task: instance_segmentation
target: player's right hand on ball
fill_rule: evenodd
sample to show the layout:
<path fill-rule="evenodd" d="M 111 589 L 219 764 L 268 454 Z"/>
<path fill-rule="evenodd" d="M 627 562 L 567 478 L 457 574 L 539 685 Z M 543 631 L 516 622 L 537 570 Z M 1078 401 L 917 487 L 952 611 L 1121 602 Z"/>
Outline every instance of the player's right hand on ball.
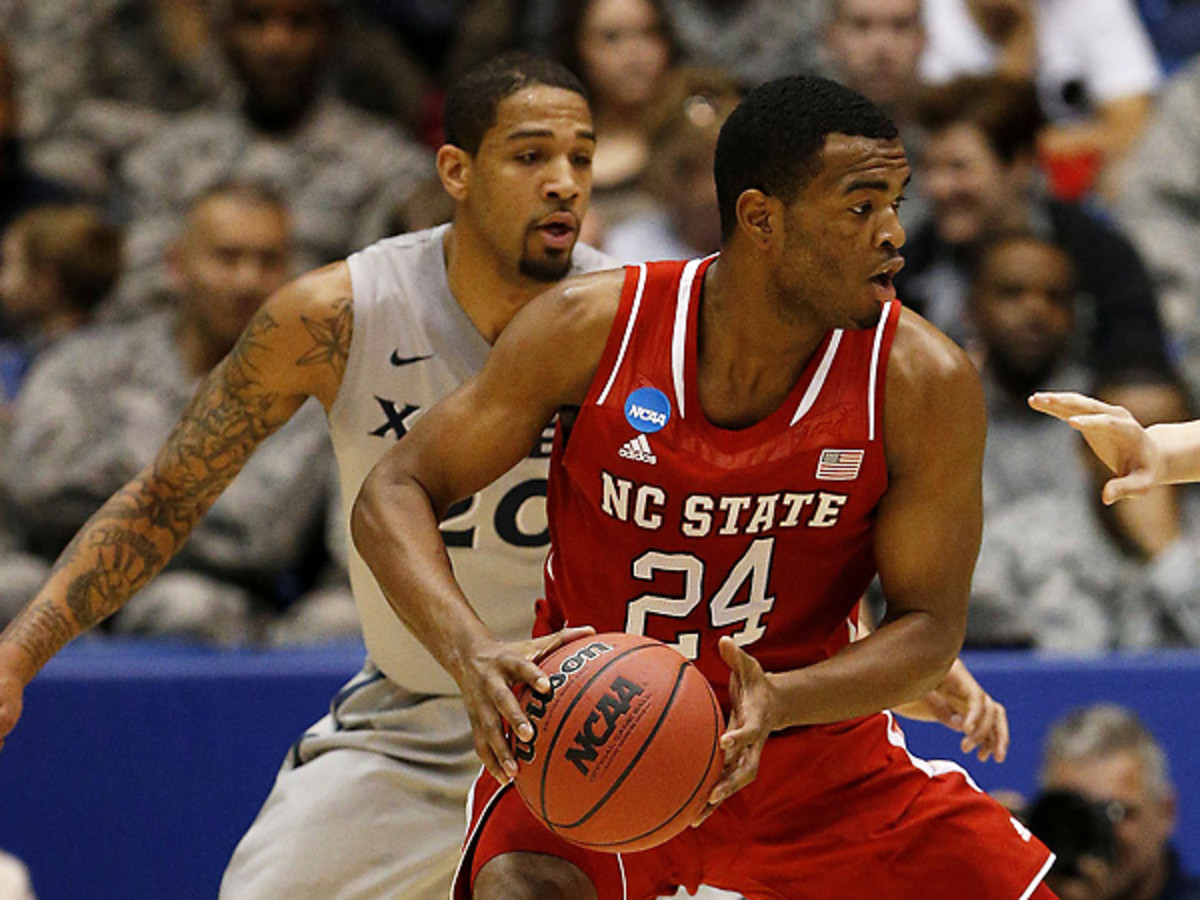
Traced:
<path fill-rule="evenodd" d="M 720 746 L 725 755 L 721 778 L 712 790 L 707 804 L 693 824 L 698 826 L 727 798 L 753 781 L 757 775 L 763 747 L 775 726 L 774 693 L 768 677 L 756 659 L 737 646 L 731 637 L 721 637 L 718 647 L 722 659 L 730 669 L 729 683 L 731 710 L 726 730 L 720 739 Z"/>
<path fill-rule="evenodd" d="M 590 626 L 566 628 L 544 637 L 509 643 L 490 641 L 476 645 L 464 656 L 458 679 L 473 732 L 476 751 L 488 772 L 500 782 L 507 782 L 518 770 L 505 733 L 505 723 L 523 740 L 531 740 L 534 732 L 511 687 L 522 683 L 541 693 L 549 690 L 549 678 L 534 662 L 563 644 L 596 633 Z"/>

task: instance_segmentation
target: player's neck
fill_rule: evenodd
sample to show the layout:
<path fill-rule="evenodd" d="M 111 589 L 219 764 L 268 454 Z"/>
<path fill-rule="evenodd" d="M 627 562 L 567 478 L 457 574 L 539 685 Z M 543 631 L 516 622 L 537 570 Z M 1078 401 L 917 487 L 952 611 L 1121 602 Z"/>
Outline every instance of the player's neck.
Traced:
<path fill-rule="evenodd" d="M 782 298 L 774 296 L 774 284 L 765 276 L 766 268 L 760 261 L 743 254 L 725 250 L 706 272 L 700 300 L 700 338 L 716 349 L 724 348 L 724 355 L 760 360 L 763 365 L 774 365 L 782 358 L 809 358 L 817 349 L 829 328 L 829 324 L 805 316 Z"/>
<path fill-rule="evenodd" d="M 456 224 L 445 233 L 444 246 L 448 282 L 452 295 L 482 336 L 490 343 L 494 343 L 502 330 L 522 306 L 551 285 L 526 278 L 515 271 L 510 271 L 469 227 Z"/>
<path fill-rule="evenodd" d="M 706 416 L 717 426 L 733 429 L 748 427 L 772 414 L 790 393 L 827 330 L 808 326 L 783 317 L 765 295 L 765 286 L 752 287 L 754 274 L 741 275 L 737 260 L 722 256 L 707 272 L 699 306 L 697 389 Z"/>

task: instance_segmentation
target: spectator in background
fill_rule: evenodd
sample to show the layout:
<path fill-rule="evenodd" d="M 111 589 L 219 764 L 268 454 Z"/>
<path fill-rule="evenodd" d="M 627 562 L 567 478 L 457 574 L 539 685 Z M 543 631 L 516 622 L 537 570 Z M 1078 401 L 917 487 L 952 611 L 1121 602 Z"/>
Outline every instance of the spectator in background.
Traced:
<path fill-rule="evenodd" d="M 924 134 L 917 120 L 917 105 L 920 85 L 919 63 L 925 43 L 925 32 L 921 13 L 923 0 L 830 0 L 830 15 L 824 31 L 824 46 L 829 59 L 832 77 L 865 95 L 889 114 L 900 130 L 908 156 L 918 174 L 907 190 L 901 217 L 907 231 L 925 219 L 927 212 L 920 174 Z"/>
<path fill-rule="evenodd" d="M 410 0 L 348 0 L 344 21 L 345 39 L 338 63 L 338 92 L 356 105 L 399 122 L 433 150 L 441 145 L 443 134 L 442 109 L 446 84 L 462 72 L 512 47 L 518 43 L 518 0 L 441 0 L 435 3 Z"/>
<path fill-rule="evenodd" d="M 921 124 L 927 131 L 921 174 L 930 206 L 930 220 L 910 234 L 904 253 L 907 265 L 897 278 L 898 294 L 957 341 L 968 344 L 972 338 L 965 300 L 974 254 L 995 235 L 1010 230 L 1029 230 L 1062 246 L 1072 258 L 1080 291 L 1077 359 L 1095 370 L 1132 365 L 1167 366 L 1167 355 L 1153 287 L 1138 253 L 1118 231 L 1080 205 L 1048 198 L 1036 177 L 1034 142 L 1041 120 L 1035 94 L 1027 82 L 984 77 L 961 79 L 923 93 L 919 111 Z"/>
<path fill-rule="evenodd" d="M 1031 392 L 1051 385 L 1082 390 L 1091 381 L 1086 370 L 1070 358 L 1070 342 L 1075 330 L 1076 274 L 1070 256 L 1060 247 L 1029 232 L 1017 231 L 995 237 L 980 253 L 970 289 L 970 313 L 978 342 L 971 350 L 981 375 L 989 421 L 984 467 L 985 532 L 989 517 L 1003 508 L 1047 494 L 1077 496 L 1084 490 L 1086 479 L 1078 460 L 1077 441 L 1069 431 L 1029 409 L 1025 399 Z"/>
<path fill-rule="evenodd" d="M 1123 504 L 1104 506 L 1097 497 L 1108 472 L 1091 458 L 1077 441 L 1074 463 L 1092 476 L 1081 493 L 1050 492 L 999 508 L 987 521 L 972 591 L 968 642 L 974 645 L 1016 645 L 1069 653 L 1088 653 L 1113 649 L 1200 645 L 1200 551 L 1193 509 L 1183 509 L 1179 488 L 1164 486 Z M 1183 392 L 1160 372 L 1143 370 L 1109 372 L 1092 388 L 1104 401 L 1122 404 L 1148 422 L 1178 421 L 1190 414 Z"/>
<path fill-rule="evenodd" d="M 925 44 L 925 31 L 921 14 L 923 0 L 830 0 L 830 16 L 824 31 L 824 45 L 830 55 L 834 75 L 848 86 L 862 93 L 886 111 L 903 131 L 916 123 L 916 108 L 920 84 L 919 63 Z"/>
<path fill-rule="evenodd" d="M 55 136 L 60 125 L 68 118 L 73 107 L 87 91 L 86 83 L 91 72 L 81 63 L 86 57 L 86 48 L 97 39 L 105 17 L 118 0 L 39 0 L 35 2 L 20 0 L 0 0 L 0 34 L 8 44 L 17 83 L 16 99 L 22 110 L 21 134 L 26 156 L 32 167 L 52 177 L 57 177 L 54 172 L 42 169 L 40 153 L 44 141 Z"/>
<path fill-rule="evenodd" d="M 38 361 L 19 397 L 11 442 L 0 481 L 10 506 L 4 521 L 16 531 L 22 551 L 0 563 L 0 608 L 11 616 L 36 590 L 70 537 L 108 496 L 149 463 L 202 377 L 229 351 L 263 300 L 291 275 L 291 230 L 286 208 L 273 194 L 251 185 L 229 184 L 210 189 L 192 205 L 183 236 L 167 252 L 175 291 L 175 309 L 128 323 L 104 325 L 62 341 Z M 357 621 L 348 590 L 319 591 L 297 600 L 280 619 L 275 604 L 290 600 L 296 586 L 281 584 L 281 573 L 303 576 L 321 533 L 332 460 L 320 410 L 313 404 L 265 442 L 200 524 L 166 573 L 149 585 L 111 623 L 116 633 L 180 636 L 232 644 L 268 637 L 278 628 L 297 638 L 306 620 L 321 627 L 306 637 L 318 639 L 357 633 Z"/>
<path fill-rule="evenodd" d="M 689 258 L 717 252 L 720 244 L 720 221 L 712 170 L 719 128 L 741 97 L 736 84 L 726 73 L 716 70 L 681 67 L 672 73 L 652 116 L 650 158 L 643 182 L 655 204 L 645 212 L 633 215 L 608 229 L 602 249 L 624 263 L 639 263 L 647 260 Z"/>
<path fill-rule="evenodd" d="M 1125 228 L 1144 258 L 1153 279 L 1173 355 L 1193 396 L 1200 396 L 1200 255 L 1196 251 L 1196 237 L 1200 229 L 1200 59 L 1175 76 L 1162 94 L 1154 116 L 1141 143 L 1129 159 L 1125 172 L 1124 187 L 1115 208 L 1116 220 Z"/>
<path fill-rule="evenodd" d="M 815 74 L 821 69 L 821 29 L 825 15 L 823 0 L 663 0 L 678 30 L 685 56 L 691 63 L 724 69 L 734 75 L 744 91 L 774 78 L 802 74 Z"/>
<path fill-rule="evenodd" d="M 1052 790 L 1040 792 L 1024 816 L 1025 823 L 1036 837 L 1040 838 L 1057 857 L 1046 877 L 1046 883 L 1061 900 L 1110 900 L 1115 839 L 1107 805 L 1094 803 L 1072 791 Z"/>
<path fill-rule="evenodd" d="M 1101 185 L 1108 197 L 1115 196 L 1116 166 L 1136 141 L 1148 118 L 1160 75 L 1153 48 L 1131 0 L 925 0 L 928 45 L 921 62 L 924 80 L 939 85 L 963 75 L 995 73 L 1034 81 L 1049 123 L 1039 137 L 1039 147 L 1053 186 L 1064 199 L 1078 199 L 1099 177 L 1109 183 Z"/>
<path fill-rule="evenodd" d="M 238 103 L 219 109 L 198 111 L 177 118 L 124 159 L 119 200 L 130 214 L 128 271 L 114 313 L 119 315 L 150 306 L 163 285 L 160 263 L 164 247 L 177 232 L 185 209 L 203 191 L 232 177 L 268 184 L 285 198 L 293 217 L 298 261 L 305 269 L 343 256 L 350 248 L 381 235 L 361 235 L 360 227 L 376 203 L 399 203 L 434 173 L 430 155 L 397 129 L 336 99 L 328 88 L 337 12 L 335 0 L 227 0 L 216 28 L 242 88 Z"/>
<path fill-rule="evenodd" d="M 1110 892 L 1105 900 L 1197 900 L 1200 896 L 1200 881 L 1185 874 L 1170 843 L 1177 816 L 1177 797 L 1170 778 L 1166 756 L 1160 744 L 1131 710 L 1108 704 L 1098 704 L 1073 711 L 1055 724 L 1045 742 L 1040 778 L 1044 788 L 1070 790 L 1105 806 L 1114 823 L 1115 855 Z"/>
<path fill-rule="evenodd" d="M 58 29 L 41 47 L 40 55 L 50 57 L 35 66 L 35 73 L 54 76 L 58 83 L 52 99 L 53 117 L 38 142 L 37 164 L 92 198 L 104 201 L 110 194 L 119 161 L 132 147 L 156 133 L 170 115 L 215 105 L 236 88 L 215 36 L 207 0 L 100 0 L 71 28 Z M 72 9 L 73 0 L 49 0 L 44 4 L 62 17 L 77 15 L 81 11 Z"/>
<path fill-rule="evenodd" d="M 25 212 L 9 225 L 0 242 L 0 321 L 9 338 L 0 340 L 0 439 L 6 436 L 12 404 L 34 357 L 64 336 L 91 321 L 95 309 L 109 294 L 118 277 L 122 259 L 122 238 L 118 229 L 105 220 L 99 209 L 86 204 L 40 206 Z"/>
<path fill-rule="evenodd" d="M 7 41 L 0 35 L 0 235 L 4 232 L 15 218 L 23 212 L 33 207 L 50 203 L 65 202 L 72 198 L 71 188 L 36 173 L 26 165 L 21 141 L 17 73 Z M 6 333 L 0 323 L 0 337 Z"/>
<path fill-rule="evenodd" d="M 588 90 L 597 139 L 593 168 L 593 197 L 581 234 L 581 241 L 602 245 L 605 231 L 629 216 L 645 212 L 652 204 L 642 186 L 642 177 L 649 165 L 651 150 L 648 113 L 664 89 L 667 76 L 680 54 L 661 0 L 565 0 L 560 8 L 556 42 L 559 60 L 578 76 Z"/>
<path fill-rule="evenodd" d="M 1191 596 L 1200 589 L 1200 558 L 1194 537 L 1187 537 L 1177 491 L 1167 488 L 1116 509 L 1101 508 L 1096 501 L 1095 481 L 1104 473 L 1089 470 L 1076 435 L 1027 407 L 1026 396 L 1045 387 L 1083 387 L 1090 378 L 1070 357 L 1069 342 L 1074 324 L 1075 276 L 1067 252 L 1026 232 L 998 237 L 983 250 L 972 285 L 971 309 L 980 341 L 977 351 L 989 420 L 984 466 L 985 532 L 973 586 L 967 640 L 972 645 L 1016 645 L 1066 651 L 1097 650 L 1112 646 L 1151 646 L 1200 643 L 1200 609 Z M 1132 404 L 1154 421 L 1186 417 L 1187 403 L 1177 385 L 1156 373 L 1121 371 L 1103 375 L 1103 393 Z"/>

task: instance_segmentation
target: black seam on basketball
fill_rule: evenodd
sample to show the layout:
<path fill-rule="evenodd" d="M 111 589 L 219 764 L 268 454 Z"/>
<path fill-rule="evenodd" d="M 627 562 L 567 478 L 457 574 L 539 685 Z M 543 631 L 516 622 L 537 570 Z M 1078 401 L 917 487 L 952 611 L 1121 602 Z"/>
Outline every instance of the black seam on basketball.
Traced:
<path fill-rule="evenodd" d="M 612 665 L 626 656 L 639 651 L 659 648 L 654 644 L 642 644 L 621 651 L 615 656 L 605 661 L 578 690 L 570 702 L 565 712 L 559 719 L 559 726 L 551 737 L 550 743 L 546 750 L 545 758 L 547 762 L 542 766 L 538 797 L 542 820 L 552 830 L 557 830 L 551 821 L 545 804 L 546 788 L 546 780 L 549 769 L 549 763 L 559 736 L 562 732 L 562 724 L 568 720 L 579 702 L 590 686 Z"/>
<path fill-rule="evenodd" d="M 590 848 L 601 849 L 607 847 L 622 846 L 642 839 L 664 828 L 674 821 L 688 806 L 695 797 L 704 783 L 714 756 L 719 750 L 720 727 L 716 727 L 714 731 L 714 736 L 711 743 L 709 760 L 702 773 L 700 779 L 684 803 L 668 818 L 651 829 L 642 833 L 617 842 L 600 843 L 596 842 L 576 842 Z M 719 709 L 715 696 L 710 692 L 710 700 L 713 711 L 713 719 L 714 725 L 720 726 Z M 681 668 L 687 667 L 686 661 Z"/>
<path fill-rule="evenodd" d="M 555 830 L 575 828 L 587 822 L 605 803 L 620 786 L 635 767 L 658 732 L 672 707 L 688 665 L 684 659 L 677 670 L 677 674 L 669 696 L 661 709 L 653 728 L 633 757 L 603 795 L 598 799 L 591 809 L 578 820 L 568 823 L 554 823 Z"/>

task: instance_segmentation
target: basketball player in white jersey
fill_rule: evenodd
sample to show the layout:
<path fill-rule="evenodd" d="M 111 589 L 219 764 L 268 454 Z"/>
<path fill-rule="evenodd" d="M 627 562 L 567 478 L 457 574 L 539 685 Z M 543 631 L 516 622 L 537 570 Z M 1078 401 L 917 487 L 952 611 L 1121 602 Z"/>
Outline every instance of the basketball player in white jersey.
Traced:
<path fill-rule="evenodd" d="M 203 384 L 155 461 L 112 498 L 76 536 L 43 589 L 0 637 L 0 742 L 17 724 L 24 687 L 63 645 L 116 611 L 166 563 L 255 448 L 312 396 L 327 410 L 344 497 L 353 500 L 366 473 L 423 411 L 479 370 L 491 344 L 517 309 L 553 281 L 608 264 L 606 257 L 574 242 L 589 197 L 594 139 L 589 109 L 579 81 L 559 66 L 529 56 L 505 56 L 467 74 L 446 99 L 447 145 L 438 152 L 438 175 L 457 205 L 453 225 L 384 240 L 342 261 L 301 277 L 268 300 L 234 349 Z M 465 799 L 479 767 L 470 726 L 453 682 L 396 618 L 356 554 L 350 570 L 369 655 L 363 670 L 334 697 L 330 712 L 293 745 L 263 809 L 235 852 L 222 884 L 223 900 L 375 900 L 446 898 L 465 827 Z M 481 612 L 494 632 L 516 641 L 529 635 L 546 543 L 543 500 L 550 435 L 507 478 L 454 510 L 444 525 L 445 542 L 457 574 L 479 599 Z M 965 674 L 943 684 L 941 718 L 984 750 L 1008 743 L 1002 710 Z M 554 640 L 529 644 L 531 654 Z"/>
<path fill-rule="evenodd" d="M 384 240 L 343 261 L 304 275 L 269 298 L 228 357 L 207 378 L 153 463 L 110 499 L 75 537 L 42 590 L 0 636 L 0 741 L 13 728 L 20 712 L 24 685 L 68 641 L 115 612 L 168 561 L 256 447 L 313 396 L 326 408 L 344 496 L 352 499 L 377 458 L 430 406 L 478 370 L 501 329 L 526 301 L 565 276 L 611 265 L 604 255 L 574 242 L 590 196 L 594 131 L 583 87 L 566 69 L 535 57 L 509 54 L 466 74 L 446 100 L 447 144 L 437 153 L 438 174 L 457 205 L 453 225 Z M 463 834 L 467 791 L 478 770 L 470 728 L 455 686 L 396 618 L 355 553 L 349 567 L 369 657 L 364 669 L 334 698 L 330 713 L 293 746 L 263 810 L 237 849 L 223 880 L 221 896 L 228 899 L 445 898 Z M 543 505 L 549 434 L 508 482 L 474 497 L 446 523 L 446 544 L 461 576 L 497 602 L 483 612 L 492 627 L 516 640 L 529 636 L 547 540 Z"/>

